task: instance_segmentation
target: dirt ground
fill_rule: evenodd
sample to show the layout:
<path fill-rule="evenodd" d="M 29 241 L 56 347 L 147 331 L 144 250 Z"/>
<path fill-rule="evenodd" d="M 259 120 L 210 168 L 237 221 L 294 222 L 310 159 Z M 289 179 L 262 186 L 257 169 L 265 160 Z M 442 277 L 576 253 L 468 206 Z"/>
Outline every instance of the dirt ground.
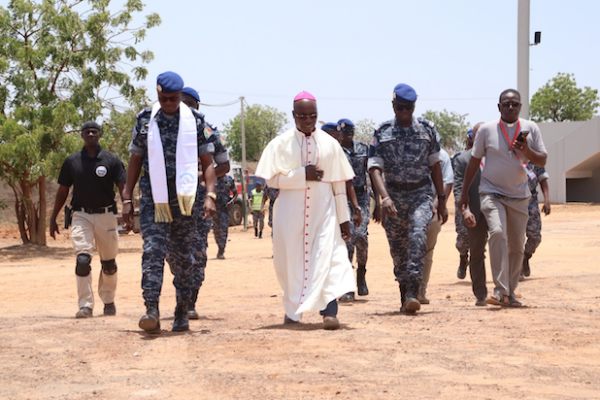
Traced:
<path fill-rule="evenodd" d="M 189 333 L 170 332 L 175 304 L 172 276 L 167 272 L 161 300 L 162 334 L 149 336 L 136 326 L 144 310 L 140 286 L 141 236 L 121 236 L 116 317 L 103 317 L 101 304 L 96 306 L 94 319 L 75 320 L 77 308 L 73 253 L 67 234 L 43 248 L 19 245 L 18 234 L 5 224 L 0 234 L 0 399 L 156 399 L 160 398 L 225 399 L 600 399 L 600 205 L 554 205 L 551 215 L 543 218 L 543 242 L 532 260 L 532 276 L 519 286 L 518 293 L 526 309 L 475 307 L 469 281 L 455 278 L 458 261 L 452 217 L 438 238 L 429 293 L 431 303 L 414 316 L 400 315 L 398 286 L 394 280 L 387 241 L 380 225 L 370 225 L 370 249 L 367 278 L 371 294 L 350 305 L 340 305 L 339 317 L 343 327 L 337 331 L 324 331 L 318 312 L 306 313 L 301 326 L 284 326 L 280 292 L 272 264 L 269 227 L 263 240 L 255 239 L 252 230 L 232 229 L 224 261 L 215 259 L 216 247 L 211 236 L 206 280 L 201 290 L 198 309 L 202 319 L 192 322 Z M 100 267 L 97 256 L 92 263 L 95 281 Z M 488 267 L 488 290 L 493 289 Z"/>

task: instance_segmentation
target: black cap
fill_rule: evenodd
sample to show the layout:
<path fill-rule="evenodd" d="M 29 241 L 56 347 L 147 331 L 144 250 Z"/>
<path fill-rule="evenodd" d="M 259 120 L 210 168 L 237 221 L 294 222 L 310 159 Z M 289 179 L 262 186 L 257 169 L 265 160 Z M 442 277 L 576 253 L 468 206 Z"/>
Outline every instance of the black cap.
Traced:
<path fill-rule="evenodd" d="M 96 129 L 99 131 L 101 130 L 100 126 L 94 121 L 88 121 L 84 123 L 81 129 L 82 132 L 87 129 L 92 129 L 90 128 Z"/>

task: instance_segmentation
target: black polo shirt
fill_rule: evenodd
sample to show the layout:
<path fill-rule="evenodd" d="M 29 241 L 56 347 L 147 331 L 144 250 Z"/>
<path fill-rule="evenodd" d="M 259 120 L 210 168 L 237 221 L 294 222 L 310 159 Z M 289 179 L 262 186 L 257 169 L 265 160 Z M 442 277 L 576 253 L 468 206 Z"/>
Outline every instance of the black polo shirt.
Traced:
<path fill-rule="evenodd" d="M 95 157 L 90 157 L 87 153 L 85 147 L 80 151 L 69 156 L 65 161 L 62 166 L 58 179 L 58 184 L 69 187 L 73 185 L 73 194 L 71 205 L 75 207 L 94 208 L 111 206 L 115 201 L 115 194 L 114 185 L 126 181 L 126 173 L 122 162 L 117 155 L 105 150 L 98 146 Z"/>

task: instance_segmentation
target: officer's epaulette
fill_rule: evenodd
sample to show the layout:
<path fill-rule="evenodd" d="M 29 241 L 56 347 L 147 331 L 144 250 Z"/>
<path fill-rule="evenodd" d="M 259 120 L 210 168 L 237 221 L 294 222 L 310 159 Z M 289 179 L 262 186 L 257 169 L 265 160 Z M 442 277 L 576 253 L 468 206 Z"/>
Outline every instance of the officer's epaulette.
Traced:
<path fill-rule="evenodd" d="M 151 113 L 152 111 L 152 107 L 150 106 L 143 109 L 143 110 L 136 115 L 136 119 L 138 119 L 143 116 L 143 115 L 147 113 Z"/>
<path fill-rule="evenodd" d="M 190 108 L 192 112 L 195 116 L 199 117 L 203 120 L 205 119 L 205 115 L 201 112 L 195 109 Z"/>
<path fill-rule="evenodd" d="M 375 131 L 380 131 L 387 128 L 393 124 L 394 120 L 390 120 L 379 124 L 380 125 L 375 128 Z"/>
<path fill-rule="evenodd" d="M 426 119 L 422 117 L 417 117 L 417 121 L 418 121 L 425 126 L 432 128 L 434 128 L 435 124 L 433 122 Z"/>

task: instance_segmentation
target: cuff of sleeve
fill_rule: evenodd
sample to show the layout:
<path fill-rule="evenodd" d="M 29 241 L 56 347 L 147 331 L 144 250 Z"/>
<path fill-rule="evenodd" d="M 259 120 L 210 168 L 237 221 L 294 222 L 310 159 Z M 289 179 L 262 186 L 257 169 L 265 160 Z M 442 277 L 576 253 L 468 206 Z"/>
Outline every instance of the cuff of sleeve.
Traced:
<path fill-rule="evenodd" d="M 367 167 L 369 171 L 372 167 L 379 168 L 383 170 L 384 166 L 384 162 L 383 158 L 379 157 L 369 157 Z"/>
<path fill-rule="evenodd" d="M 136 155 L 142 157 L 145 155 L 145 151 L 144 149 L 137 146 L 132 143 L 131 142 L 128 149 L 130 153 L 131 154 Z"/>
<path fill-rule="evenodd" d="M 201 157 L 206 154 L 210 153 L 214 153 L 214 146 L 212 143 L 208 143 L 203 145 L 198 148 L 198 153 L 199 157 Z"/>
<path fill-rule="evenodd" d="M 431 166 L 437 163 L 442 161 L 440 152 L 438 152 L 436 153 L 431 154 L 428 156 L 428 160 L 429 166 Z"/>

